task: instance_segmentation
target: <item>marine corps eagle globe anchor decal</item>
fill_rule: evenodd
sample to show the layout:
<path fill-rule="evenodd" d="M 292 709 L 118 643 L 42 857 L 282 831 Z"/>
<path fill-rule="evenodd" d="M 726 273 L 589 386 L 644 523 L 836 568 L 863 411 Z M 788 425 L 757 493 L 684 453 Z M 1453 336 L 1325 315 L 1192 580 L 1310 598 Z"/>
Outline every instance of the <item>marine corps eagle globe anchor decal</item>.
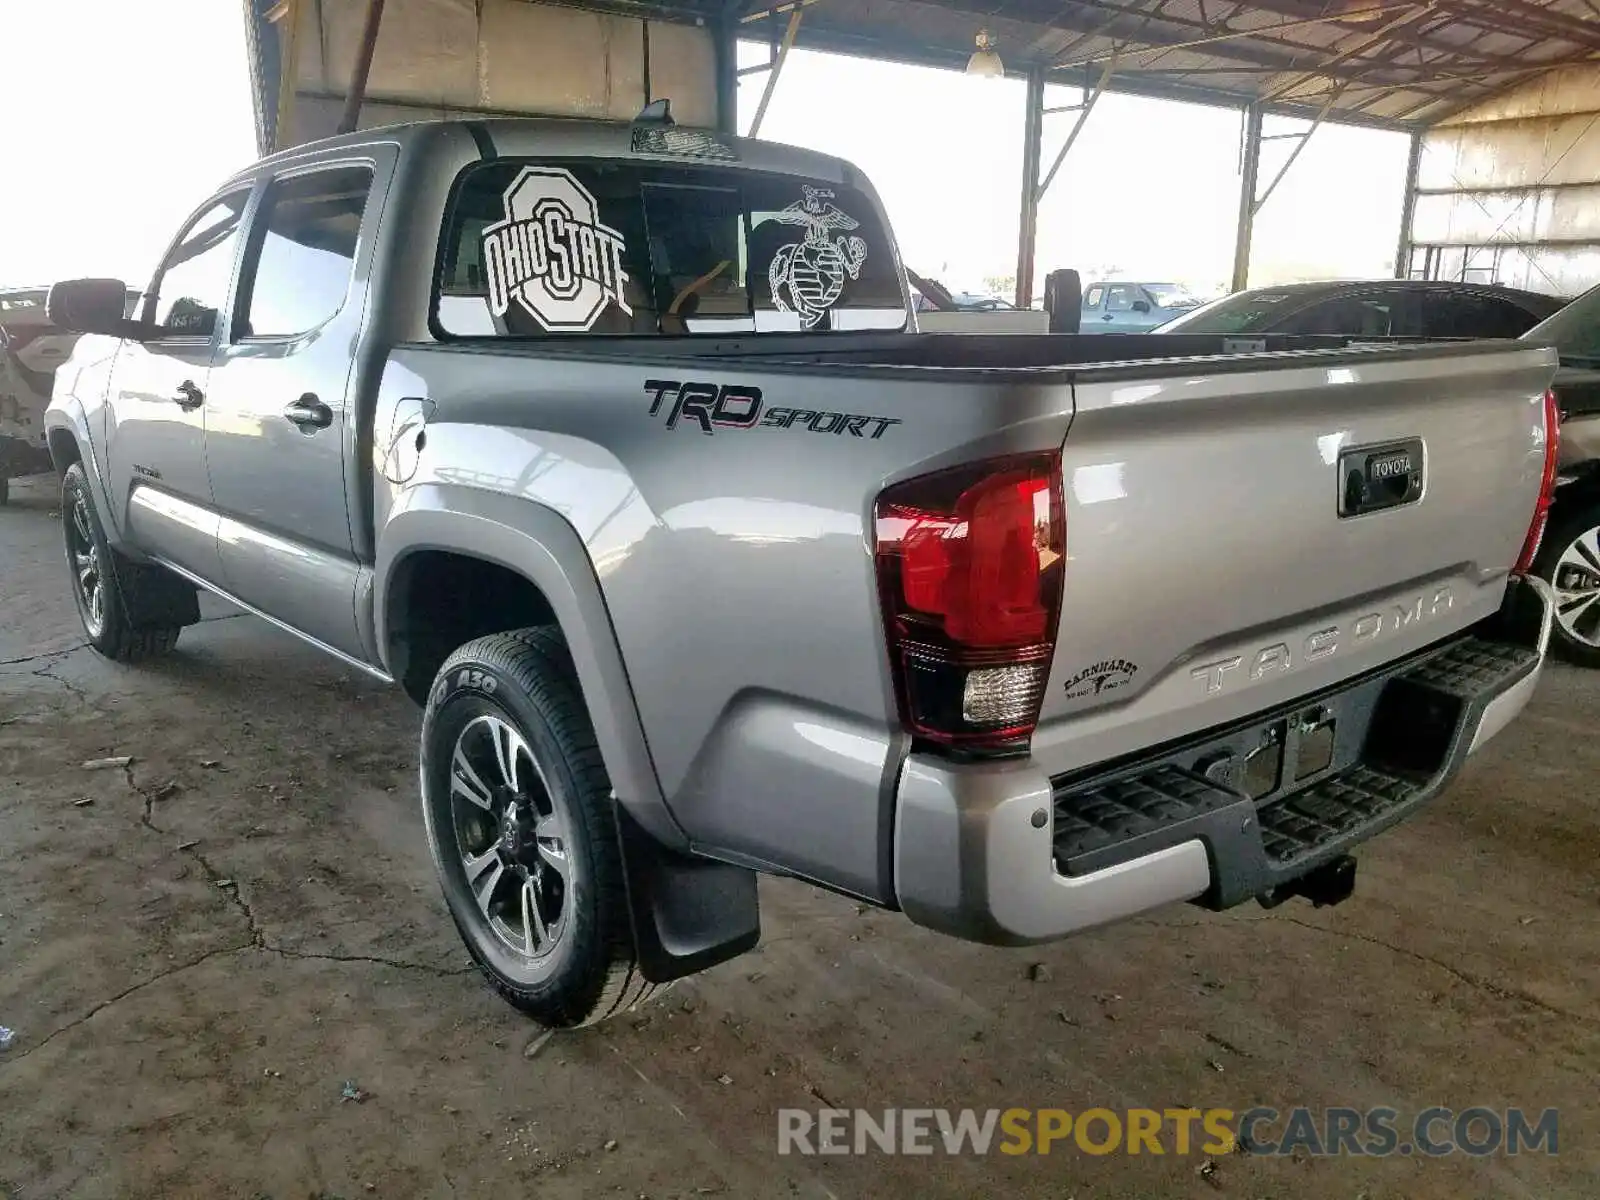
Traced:
<path fill-rule="evenodd" d="M 769 264 L 768 277 L 774 302 L 781 311 L 798 313 L 805 330 L 815 327 L 841 297 L 846 278 L 857 279 L 867 254 L 866 242 L 858 236 L 831 238 L 833 231 L 858 229 L 860 223 L 831 204 L 835 192 L 803 185 L 804 198 L 775 214 L 774 219 L 784 224 L 801 225 L 807 230 L 803 241 L 782 246 Z"/>

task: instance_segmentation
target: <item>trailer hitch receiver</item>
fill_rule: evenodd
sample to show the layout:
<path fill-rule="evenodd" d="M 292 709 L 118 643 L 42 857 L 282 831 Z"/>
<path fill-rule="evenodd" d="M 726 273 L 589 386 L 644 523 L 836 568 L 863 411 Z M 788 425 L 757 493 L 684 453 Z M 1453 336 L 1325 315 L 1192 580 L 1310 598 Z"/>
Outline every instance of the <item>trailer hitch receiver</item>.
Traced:
<path fill-rule="evenodd" d="M 1306 874 L 1261 894 L 1258 899 L 1264 908 L 1272 909 L 1297 896 L 1310 900 L 1316 908 L 1337 906 L 1350 898 L 1355 889 L 1357 862 L 1353 856 L 1343 855 L 1318 867 Z"/>

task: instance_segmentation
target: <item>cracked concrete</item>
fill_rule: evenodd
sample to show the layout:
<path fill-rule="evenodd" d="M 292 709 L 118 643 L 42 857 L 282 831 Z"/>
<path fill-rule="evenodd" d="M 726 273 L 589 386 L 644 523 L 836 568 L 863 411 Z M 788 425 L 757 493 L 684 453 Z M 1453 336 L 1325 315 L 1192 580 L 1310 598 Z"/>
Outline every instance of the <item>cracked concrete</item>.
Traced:
<path fill-rule="evenodd" d="M 106 663 L 82 647 L 43 490 L 25 483 L 0 519 L 0 1021 L 19 1035 L 0 1061 L 0 1196 L 461 1196 L 1018 1197 L 1293 1197 L 1297 1200 L 1442 1200 L 1508 1195 L 1593 1200 L 1598 1150 L 1600 806 L 1595 803 L 1600 676 L 1554 669 L 1529 712 L 1434 807 L 1365 850 L 1356 897 L 1336 910 L 1242 908 L 1220 916 L 1182 907 L 1054 945 L 1013 952 L 956 943 L 793 882 L 764 881 L 761 949 L 674 989 L 620 1023 L 554 1036 L 525 1057 L 540 1033 L 478 982 L 437 894 L 414 799 L 416 714 L 406 701 L 257 622 L 212 606 L 170 659 L 135 669 Z M 1050 1158 L 779 1157 L 776 1113 L 781 1107 L 1209 1107 L 1387 1105 L 1405 1112 L 1476 1105 L 1562 1110 L 1562 1154 L 1491 1159 L 1286 1161 L 1230 1155 L 1202 1182 L 1199 1156 L 1092 1156 L 1059 1147 Z M 127 771 L 82 771 L 84 760 L 126 754 Z M 345 1079 L 372 1094 L 362 1105 L 339 1101 Z"/>
<path fill-rule="evenodd" d="M 1336 938 L 1352 939 L 1380 947 L 1392 953 L 1432 967 L 1470 986 L 1498 998 L 1512 1001 L 1572 1021 L 1600 1025 L 1600 1011 L 1578 1011 L 1552 1004 L 1517 989 L 1480 978 L 1440 959 L 1368 934 L 1319 924 L 1292 917 L 1281 917 L 1290 923 L 1305 929 Z"/>

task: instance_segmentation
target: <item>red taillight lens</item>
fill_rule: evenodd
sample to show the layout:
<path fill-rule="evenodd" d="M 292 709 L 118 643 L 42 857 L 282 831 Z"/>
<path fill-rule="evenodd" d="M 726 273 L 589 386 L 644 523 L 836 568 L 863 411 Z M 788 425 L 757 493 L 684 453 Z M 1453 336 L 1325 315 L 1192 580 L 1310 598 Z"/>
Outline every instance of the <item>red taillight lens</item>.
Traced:
<path fill-rule="evenodd" d="M 1522 551 L 1514 568 L 1516 574 L 1525 574 L 1531 570 L 1545 532 L 1557 482 L 1560 432 L 1560 413 L 1556 393 L 1552 390 L 1545 393 L 1543 406 L 1545 430 L 1544 460 L 1541 487 L 1535 510 Z"/>
<path fill-rule="evenodd" d="M 876 552 L 879 584 L 902 718 L 910 732 L 937 742 L 973 749 L 1013 748 L 1025 743 L 1035 727 L 1051 660 L 1061 600 L 1064 563 L 1064 519 L 1058 454 L 999 459 L 921 477 L 888 488 L 879 498 L 876 513 Z"/>

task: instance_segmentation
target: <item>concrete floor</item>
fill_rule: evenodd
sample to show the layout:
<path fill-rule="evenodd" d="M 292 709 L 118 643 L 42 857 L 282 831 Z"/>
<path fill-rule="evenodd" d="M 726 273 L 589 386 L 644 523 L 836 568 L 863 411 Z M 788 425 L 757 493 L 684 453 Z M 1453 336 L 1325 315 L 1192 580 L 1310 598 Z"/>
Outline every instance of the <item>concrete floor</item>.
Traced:
<path fill-rule="evenodd" d="M 790 881 L 763 883 L 763 946 L 604 1027 L 549 1038 L 493 997 L 470 969 L 442 906 L 423 844 L 413 784 L 417 714 L 404 699 L 254 620 L 215 609 L 168 661 L 138 670 L 113 666 L 82 649 L 59 551 L 53 486 L 21 483 L 0 516 L 0 1021 L 17 1035 L 0 1059 L 0 1195 L 197 1197 L 418 1196 L 1048 1197 L 1593 1198 L 1600 1173 L 1600 745 L 1600 676 L 1554 668 L 1528 715 L 1481 756 L 1447 797 L 1364 851 L 1358 895 L 1337 910 L 1241 908 L 1219 916 L 1184 907 L 1043 949 L 1015 952 L 959 944 Z M 1059 1147 L 1051 1157 L 779 1157 L 779 1107 L 1249 1107 L 1560 1108 L 1560 1155 L 1437 1160 L 1088 1155 Z M 133 755 L 129 770 L 85 771 L 82 762 L 104 755 Z M 346 1079 L 371 1094 L 363 1103 L 340 1102 Z"/>

